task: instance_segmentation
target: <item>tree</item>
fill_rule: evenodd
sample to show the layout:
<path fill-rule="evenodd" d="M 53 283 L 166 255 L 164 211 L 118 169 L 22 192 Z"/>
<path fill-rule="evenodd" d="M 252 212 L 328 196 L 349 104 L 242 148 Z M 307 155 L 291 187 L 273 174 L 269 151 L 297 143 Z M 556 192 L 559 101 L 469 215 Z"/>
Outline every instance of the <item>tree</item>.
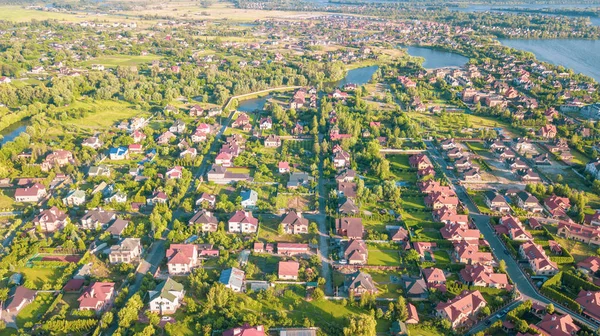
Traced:
<path fill-rule="evenodd" d="M 480 312 L 482 316 L 486 316 L 486 317 L 490 315 L 491 314 L 491 310 L 490 310 L 489 306 L 486 306 L 482 308 Z"/>
<path fill-rule="evenodd" d="M 119 322 L 119 327 L 124 328 L 129 328 L 134 321 L 137 320 L 139 311 L 143 306 L 143 304 L 139 294 L 135 293 L 127 302 L 124 308 L 118 312 Z"/>
<path fill-rule="evenodd" d="M 312 299 L 316 301 L 321 301 L 323 298 L 324 300 L 325 295 L 322 289 L 316 287 L 312 294 Z"/>
<path fill-rule="evenodd" d="M 397 319 L 403 322 L 407 320 L 408 318 L 408 311 L 406 301 L 404 297 L 403 296 L 399 296 L 397 301 L 396 304 Z"/>
<path fill-rule="evenodd" d="M 550 303 L 546 306 L 546 312 L 549 314 L 553 314 L 555 310 L 554 304 Z"/>
<path fill-rule="evenodd" d="M 369 336 L 376 335 L 376 321 L 374 317 L 370 315 L 364 314 L 352 316 L 348 319 L 348 326 L 343 329 L 343 336 Z"/>
<path fill-rule="evenodd" d="M 506 273 L 506 264 L 505 260 L 501 259 L 499 262 L 499 263 L 498 267 L 500 272 L 502 273 Z"/>
<path fill-rule="evenodd" d="M 278 226 L 278 233 L 280 236 L 285 234 L 285 229 L 283 224 L 281 222 Z"/>

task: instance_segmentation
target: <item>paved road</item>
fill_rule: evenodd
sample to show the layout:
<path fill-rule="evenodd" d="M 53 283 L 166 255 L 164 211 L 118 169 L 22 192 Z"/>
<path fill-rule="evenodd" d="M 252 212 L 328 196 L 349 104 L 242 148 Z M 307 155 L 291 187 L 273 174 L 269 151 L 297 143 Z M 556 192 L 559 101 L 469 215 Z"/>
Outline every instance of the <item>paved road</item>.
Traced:
<path fill-rule="evenodd" d="M 507 273 L 525 300 L 530 299 L 544 304 L 553 303 L 557 311 L 562 313 L 569 314 L 576 320 L 594 330 L 598 329 L 598 325 L 586 319 L 582 316 L 557 303 L 550 300 L 538 293 L 536 289 L 530 282 L 514 258 L 509 253 L 505 252 L 505 248 L 501 240 L 495 233 L 490 224 L 489 216 L 480 214 L 478 208 L 471 200 L 463 186 L 459 185 L 453 174 L 445 169 L 447 163 L 436 148 L 431 143 L 427 143 L 431 156 L 442 168 L 450 178 L 454 189 L 463 205 L 467 208 L 473 221 L 490 245 L 492 252 L 498 260 L 505 260 Z"/>
<path fill-rule="evenodd" d="M 321 157 L 319 161 L 319 177 L 318 181 L 319 199 L 318 198 L 319 206 L 319 215 L 309 216 L 317 222 L 319 229 L 319 246 L 320 256 L 322 263 L 322 276 L 326 279 L 325 292 L 326 295 L 333 295 L 333 288 L 331 272 L 331 261 L 329 257 L 329 234 L 326 221 L 326 192 L 324 184 L 323 170 L 323 157 Z M 322 141 L 322 135 L 319 135 L 319 141 Z"/>
<path fill-rule="evenodd" d="M 482 320 L 477 324 L 472 327 L 466 334 L 471 335 L 484 330 L 488 328 L 492 324 L 499 320 L 503 320 L 502 319 L 505 315 L 498 312 Z M 512 303 L 503 309 L 504 310 L 509 311 L 517 307 L 524 302 L 520 300 Z M 489 323 L 485 322 L 489 321 Z"/>

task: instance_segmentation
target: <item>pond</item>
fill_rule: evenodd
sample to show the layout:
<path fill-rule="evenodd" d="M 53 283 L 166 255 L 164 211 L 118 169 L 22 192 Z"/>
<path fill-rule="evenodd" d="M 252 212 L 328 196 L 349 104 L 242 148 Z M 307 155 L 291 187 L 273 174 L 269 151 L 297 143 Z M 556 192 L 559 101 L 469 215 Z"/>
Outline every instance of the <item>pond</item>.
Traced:
<path fill-rule="evenodd" d="M 464 65 L 468 62 L 468 58 L 458 54 L 450 52 L 438 50 L 430 48 L 410 46 L 407 49 L 409 55 L 413 56 L 422 57 L 425 59 L 423 67 L 427 69 L 433 69 L 447 67 L 459 67 Z"/>
<path fill-rule="evenodd" d="M 0 138 L 0 146 L 1 146 L 8 142 L 12 141 L 22 133 L 25 132 L 27 125 L 28 125 L 26 121 L 22 121 L 13 124 L 6 128 L 1 131 L 0 132 L 0 136 L 1 134 L 2 138 Z"/>
<path fill-rule="evenodd" d="M 271 98 L 272 98 L 272 95 L 267 95 L 267 96 L 255 98 L 239 101 L 239 104 L 237 108 L 238 111 L 247 112 L 252 112 L 256 110 L 262 110 L 264 107 L 266 102 Z"/>
<path fill-rule="evenodd" d="M 361 86 L 368 83 L 372 79 L 373 75 L 379 68 L 377 65 L 370 66 L 364 67 L 348 70 L 345 77 L 339 81 L 333 82 L 325 83 L 325 87 L 331 88 L 338 87 L 342 87 L 348 84 L 356 84 L 357 86 Z"/>

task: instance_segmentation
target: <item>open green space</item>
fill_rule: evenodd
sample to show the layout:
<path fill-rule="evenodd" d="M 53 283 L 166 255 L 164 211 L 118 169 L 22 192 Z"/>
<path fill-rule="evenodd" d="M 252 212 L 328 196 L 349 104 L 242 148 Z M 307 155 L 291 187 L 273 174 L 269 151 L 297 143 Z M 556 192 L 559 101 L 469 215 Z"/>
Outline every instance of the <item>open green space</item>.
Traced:
<path fill-rule="evenodd" d="M 93 64 L 100 64 L 108 67 L 125 66 L 134 66 L 145 63 L 149 63 L 160 58 L 156 55 L 105 55 L 100 57 L 96 58 L 83 62 L 84 65 L 89 66 Z"/>
<path fill-rule="evenodd" d="M 88 115 L 82 118 L 74 119 L 68 119 L 62 122 L 61 123 L 67 126 L 78 126 L 76 127 L 95 129 L 106 128 L 114 125 L 118 121 L 128 119 L 135 116 L 142 115 L 147 117 L 150 113 L 135 109 L 129 103 L 118 101 L 92 100 L 81 100 L 73 103 L 68 106 L 60 108 L 59 110 L 82 109 L 90 112 Z"/>
<path fill-rule="evenodd" d="M 399 255 L 399 251 L 376 247 L 377 246 L 368 246 L 368 265 L 387 266 L 399 266 L 400 264 Z"/>
<path fill-rule="evenodd" d="M 40 319 L 44 313 L 46 313 L 54 298 L 53 293 L 39 293 L 33 302 L 26 306 L 21 310 L 19 312 L 17 316 L 17 325 L 22 328 L 27 322 L 34 324 L 40 321 Z"/>

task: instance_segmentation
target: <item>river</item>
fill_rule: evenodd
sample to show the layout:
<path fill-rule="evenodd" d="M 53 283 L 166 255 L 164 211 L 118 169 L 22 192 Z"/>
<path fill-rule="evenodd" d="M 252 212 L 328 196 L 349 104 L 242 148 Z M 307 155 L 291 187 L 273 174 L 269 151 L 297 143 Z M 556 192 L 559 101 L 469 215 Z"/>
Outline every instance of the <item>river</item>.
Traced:
<path fill-rule="evenodd" d="M 599 4 L 576 4 L 537 4 L 505 5 L 500 4 L 494 5 L 471 5 L 464 7 L 449 7 L 449 10 L 468 13 L 471 12 L 502 12 L 501 8 L 510 8 L 514 10 L 528 10 L 521 13 L 530 13 L 531 10 L 548 9 L 574 8 L 581 9 L 600 7 Z M 595 26 L 600 26 L 600 17 L 594 17 L 582 15 L 581 16 L 573 15 L 564 15 L 562 16 L 579 17 L 587 17 L 590 19 L 590 23 Z M 551 13 L 546 13 L 540 12 L 540 14 L 553 16 L 561 14 Z"/>
<path fill-rule="evenodd" d="M 430 48 L 410 46 L 407 49 L 409 55 L 413 56 L 422 57 L 425 59 L 423 67 L 427 69 L 433 69 L 447 67 L 458 67 L 462 66 L 468 62 L 468 58 L 458 54 L 445 51 L 438 50 Z"/>
<path fill-rule="evenodd" d="M 600 82 L 600 67 L 597 65 L 600 64 L 600 41 L 591 40 L 565 39 L 552 39 L 540 40 L 536 39 L 532 40 L 522 39 L 500 39 L 500 43 L 513 48 L 528 51 L 534 53 L 537 59 L 550 63 L 563 66 L 572 69 L 576 72 L 589 76 Z"/>
<path fill-rule="evenodd" d="M 0 140 L 0 146 L 1 146 L 10 141 L 12 141 L 18 136 L 22 133 L 25 132 L 27 126 L 27 122 L 23 121 L 21 121 L 13 124 L 6 128 L 1 131 L 0 130 L 0 134 L 2 137 Z"/>

